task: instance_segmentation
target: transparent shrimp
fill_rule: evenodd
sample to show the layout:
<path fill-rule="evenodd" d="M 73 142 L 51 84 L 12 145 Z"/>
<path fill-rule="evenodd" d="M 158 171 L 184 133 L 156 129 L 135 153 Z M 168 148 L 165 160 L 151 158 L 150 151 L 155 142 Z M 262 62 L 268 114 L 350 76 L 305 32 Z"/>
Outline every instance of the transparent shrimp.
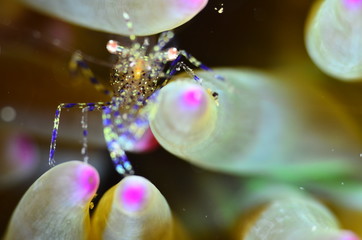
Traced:
<path fill-rule="evenodd" d="M 212 72 L 212 70 L 204 65 L 185 51 L 176 49 L 175 47 L 165 48 L 175 34 L 171 31 L 163 32 L 159 38 L 157 43 L 150 49 L 148 37 L 140 44 L 133 33 L 133 27 L 128 14 L 124 13 L 123 15 L 130 33 L 131 47 L 122 46 L 118 41 L 111 40 L 107 43 L 106 48 L 110 53 L 116 55 L 117 59 L 110 73 L 110 80 L 111 92 L 97 80 L 85 61 L 82 56 L 81 52 L 77 51 L 74 53 L 70 63 L 70 67 L 73 72 L 79 69 L 84 76 L 94 85 L 96 89 L 111 97 L 110 102 L 80 103 L 63 103 L 59 105 L 55 114 L 54 124 L 50 148 L 49 161 L 50 165 L 55 165 L 54 157 L 60 117 L 60 113 L 63 108 L 78 108 L 82 109 L 82 114 L 83 142 L 82 153 L 84 157 L 84 161 L 88 161 L 87 146 L 87 112 L 95 110 L 102 110 L 102 116 L 104 137 L 112 160 L 115 166 L 116 171 L 122 175 L 134 174 L 134 172 L 130 163 L 124 151 L 132 149 L 148 128 L 149 104 L 153 103 L 159 89 L 163 87 L 172 77 L 178 71 L 183 70 L 187 72 L 197 83 L 201 84 L 203 80 L 194 74 L 193 70 L 181 61 L 183 57 L 190 63 L 196 67 Z M 217 93 L 211 92 L 212 95 L 217 99 Z M 216 78 L 223 81 L 222 77 L 215 75 Z"/>

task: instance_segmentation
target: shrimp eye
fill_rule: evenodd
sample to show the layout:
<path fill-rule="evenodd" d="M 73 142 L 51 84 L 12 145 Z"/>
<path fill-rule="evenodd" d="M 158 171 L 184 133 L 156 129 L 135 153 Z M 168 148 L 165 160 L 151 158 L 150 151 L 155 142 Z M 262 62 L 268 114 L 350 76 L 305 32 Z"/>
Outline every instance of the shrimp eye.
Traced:
<path fill-rule="evenodd" d="M 167 61 L 172 61 L 176 59 L 178 57 L 179 53 L 177 49 L 173 47 L 168 49 L 166 55 L 167 53 L 166 57 Z"/>
<path fill-rule="evenodd" d="M 119 53 L 117 52 L 121 52 L 122 48 L 122 46 L 120 46 L 119 42 L 113 40 L 109 40 L 106 46 L 106 50 L 107 49 L 109 53 L 114 54 Z"/>

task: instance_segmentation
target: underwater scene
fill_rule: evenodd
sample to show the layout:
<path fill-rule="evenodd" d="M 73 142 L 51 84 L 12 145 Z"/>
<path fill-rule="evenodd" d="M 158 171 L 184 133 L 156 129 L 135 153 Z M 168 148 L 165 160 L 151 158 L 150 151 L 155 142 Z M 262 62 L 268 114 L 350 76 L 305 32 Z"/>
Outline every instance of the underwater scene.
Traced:
<path fill-rule="evenodd" d="M 307 1 L 270 0 L 56 0 L 2 0 L 0 7 L 0 238 L 6 240 L 20 239 L 153 240 L 360 240 L 362 236 L 362 0 L 327 0 Z"/>

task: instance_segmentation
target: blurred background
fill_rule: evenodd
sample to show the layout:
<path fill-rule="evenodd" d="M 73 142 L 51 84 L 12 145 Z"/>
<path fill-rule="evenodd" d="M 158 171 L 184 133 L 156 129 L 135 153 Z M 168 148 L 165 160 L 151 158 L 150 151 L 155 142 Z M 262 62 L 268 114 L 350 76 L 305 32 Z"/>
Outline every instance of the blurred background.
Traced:
<path fill-rule="evenodd" d="M 95 102 L 107 99 L 82 77 L 70 77 L 68 63 L 73 52 L 79 49 L 88 56 L 90 66 L 101 81 L 107 83 L 112 59 L 104 48 L 108 39 L 116 39 L 126 44 L 129 38 L 85 29 L 36 12 L 20 4 L 14 3 L 10 0 L 0 2 L 0 155 L 0 236 L 2 236 L 13 210 L 27 188 L 43 173 L 48 170 L 48 154 L 55 109 L 59 103 Z M 322 73 L 310 60 L 304 47 L 304 33 L 305 23 L 312 1 L 264 0 L 210 0 L 205 9 L 193 19 L 175 30 L 174 45 L 185 50 L 211 67 L 250 67 L 277 73 L 283 72 L 282 76 L 288 76 L 288 80 L 296 84 L 307 84 L 320 90 L 321 97 L 332 98 L 351 119 L 358 129 L 362 126 L 362 84 L 341 82 Z M 232 224 L 231 218 L 233 207 L 239 200 L 231 197 L 233 192 L 242 191 L 244 181 L 249 177 L 237 177 L 201 169 L 171 155 L 160 147 L 149 152 L 141 154 L 128 154 L 137 174 L 145 177 L 155 184 L 167 200 L 172 209 L 197 239 L 226 239 Z M 101 115 L 95 112 L 89 114 L 90 150 L 90 163 L 99 170 L 101 177 L 101 184 L 98 197 L 122 178 L 114 171 L 103 138 L 97 137 L 102 135 Z M 62 112 L 55 159 L 59 162 L 82 158 L 80 153 L 82 136 L 80 123 L 81 115 L 77 108 Z M 323 104 L 316 103 L 317 108 L 324 109 Z M 356 135 L 361 135 L 357 129 Z"/>

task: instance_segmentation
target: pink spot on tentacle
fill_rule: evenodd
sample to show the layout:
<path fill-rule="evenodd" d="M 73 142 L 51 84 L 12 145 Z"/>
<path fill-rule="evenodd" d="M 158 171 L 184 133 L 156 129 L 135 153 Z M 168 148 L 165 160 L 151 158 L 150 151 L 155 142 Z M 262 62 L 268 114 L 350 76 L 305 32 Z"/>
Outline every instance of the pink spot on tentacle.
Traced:
<path fill-rule="evenodd" d="M 94 168 L 89 165 L 87 165 L 83 164 L 83 165 L 79 167 L 77 174 L 77 181 L 79 189 L 77 192 L 81 198 L 86 199 L 92 197 L 95 193 L 98 187 L 99 183 L 99 176 L 97 172 Z"/>
<path fill-rule="evenodd" d="M 35 143 L 31 138 L 26 135 L 22 134 L 15 134 L 10 140 L 10 155 L 13 157 L 9 158 L 13 160 L 16 164 L 20 164 L 25 167 L 30 167 L 34 164 L 36 163 L 38 155 L 37 152 L 37 147 Z"/>
<path fill-rule="evenodd" d="M 207 4 L 207 0 L 179 0 L 180 4 L 184 8 L 191 8 L 189 9 L 193 10 L 195 9 L 200 10 Z"/>
<path fill-rule="evenodd" d="M 343 2 L 346 8 L 350 10 L 353 10 L 362 9 L 362 0 L 343 0 Z"/>
<path fill-rule="evenodd" d="M 134 177 L 130 177 L 127 179 L 125 179 L 125 182 L 121 191 L 120 199 L 123 206 L 125 210 L 135 212 L 135 211 L 139 211 L 144 207 L 147 202 L 148 196 L 148 191 L 147 186 L 144 181 L 136 179 Z"/>
<path fill-rule="evenodd" d="M 150 129 L 149 127 L 144 134 L 138 142 L 136 142 L 134 147 L 132 150 L 132 151 L 139 152 L 145 152 L 155 150 L 159 145 L 153 134 Z"/>
<path fill-rule="evenodd" d="M 360 240 L 360 238 L 352 232 L 350 231 L 345 231 L 345 235 L 344 233 L 343 236 L 338 240 Z"/>
<path fill-rule="evenodd" d="M 174 107 L 175 113 L 173 114 L 176 122 L 181 121 L 193 121 L 197 119 L 203 115 L 206 111 L 208 106 L 207 95 L 206 91 L 200 86 L 196 84 L 192 84 L 182 89 L 174 99 L 175 103 L 174 102 Z"/>
<path fill-rule="evenodd" d="M 199 107 L 203 104 L 204 100 L 204 90 L 201 88 L 192 87 L 192 88 L 187 89 L 182 95 L 182 102 L 185 106 L 186 107 L 197 108 Z"/>

